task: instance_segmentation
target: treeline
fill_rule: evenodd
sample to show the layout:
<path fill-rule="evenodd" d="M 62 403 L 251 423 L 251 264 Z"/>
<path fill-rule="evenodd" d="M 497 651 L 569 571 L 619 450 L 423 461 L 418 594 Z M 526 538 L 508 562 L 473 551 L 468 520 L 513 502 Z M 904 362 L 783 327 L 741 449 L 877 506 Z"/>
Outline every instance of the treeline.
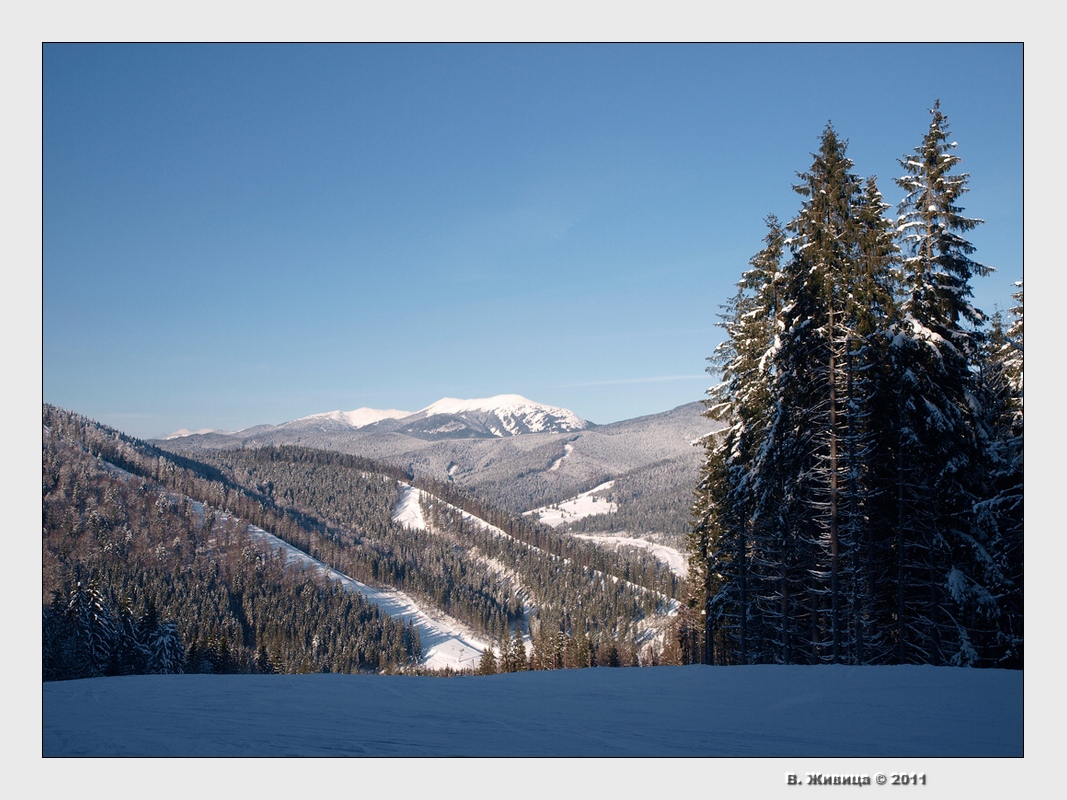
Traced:
<path fill-rule="evenodd" d="M 722 319 L 728 338 L 712 359 L 723 380 L 710 394 L 708 415 L 730 424 L 721 437 L 708 440 L 690 548 L 694 593 L 681 632 L 687 659 L 718 663 L 907 663 L 1021 667 L 1023 662 L 1023 317 L 1021 288 L 1008 318 L 986 318 L 971 302 L 971 280 L 992 270 L 970 258 L 975 249 L 963 236 L 981 221 L 964 216 L 960 201 L 967 188 L 943 112 L 935 104 L 929 128 L 916 150 L 900 159 L 902 200 L 893 218 L 874 180 L 856 177 L 843 140 L 827 125 L 810 170 L 799 175 L 800 212 L 785 226 L 770 216 L 764 248 L 751 260 Z"/>
<path fill-rule="evenodd" d="M 607 634 L 592 635 L 581 629 L 570 632 L 550 624 L 535 621 L 530 632 L 532 647 L 528 649 L 524 641 L 521 628 L 517 628 L 511 637 L 505 636 L 497 640 L 496 645 L 485 650 L 474 673 L 480 675 L 486 675 L 536 670 L 575 669 L 595 667 L 631 667 L 661 664 L 661 652 L 655 648 L 643 649 L 633 640 L 620 640 Z"/>
<path fill-rule="evenodd" d="M 247 521 L 147 477 L 150 472 L 182 477 L 173 483 L 203 490 L 213 487 L 155 451 L 70 412 L 44 407 L 43 468 L 43 674 L 50 679 L 160 671 L 160 631 L 177 630 L 164 671 L 207 672 L 346 672 L 402 669 L 422 658 L 417 630 L 380 613 L 377 607 L 313 572 L 285 564 L 283 557 L 247 532 Z M 125 468 L 142 474 L 126 474 L 106 466 L 119 448 Z"/>
<path fill-rule="evenodd" d="M 93 579 L 88 585 L 76 580 L 65 596 L 61 589 L 53 589 L 51 604 L 44 609 L 42 624 L 42 671 L 44 680 L 60 680 L 118 675 L 183 673 L 186 665 L 186 650 L 176 624 L 171 621 L 161 621 L 151 600 L 139 614 L 131 605 L 128 595 L 124 595 L 115 611 Z"/>

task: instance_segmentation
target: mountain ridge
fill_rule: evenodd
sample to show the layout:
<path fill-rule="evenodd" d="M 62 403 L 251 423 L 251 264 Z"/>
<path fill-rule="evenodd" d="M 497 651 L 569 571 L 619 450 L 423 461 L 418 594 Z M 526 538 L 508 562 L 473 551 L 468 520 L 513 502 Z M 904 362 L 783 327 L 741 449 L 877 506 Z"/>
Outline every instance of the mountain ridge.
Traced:
<path fill-rule="evenodd" d="M 602 425 L 591 424 L 578 430 L 562 408 L 529 402 L 553 416 L 538 421 L 531 413 L 521 419 L 526 427 L 510 435 L 494 435 L 489 426 L 503 429 L 502 410 L 522 406 L 526 399 L 513 394 L 478 400 L 443 399 L 404 419 L 383 419 L 357 429 L 328 414 L 226 434 L 212 433 L 159 442 L 166 449 L 190 453 L 203 450 L 264 447 L 291 444 L 363 456 L 388 463 L 412 476 L 450 482 L 517 514 L 567 501 L 607 481 L 620 478 L 612 493 L 619 513 L 580 523 L 583 533 L 627 530 L 634 535 L 665 533 L 666 543 L 679 548 L 690 526 L 689 508 L 703 453 L 698 442 L 722 425 L 706 418 L 700 400 L 666 411 Z M 445 410 L 456 414 L 430 413 Z"/>
<path fill-rule="evenodd" d="M 501 394 L 485 398 L 467 399 L 444 397 L 415 412 L 364 407 L 348 411 L 336 410 L 317 413 L 275 425 L 256 425 L 233 433 L 205 428 L 194 431 L 184 427 L 162 438 L 166 440 L 216 433 L 222 435 L 248 434 L 274 428 L 296 428 L 333 423 L 338 423 L 355 430 L 373 427 L 382 432 L 402 432 L 422 438 L 479 438 L 489 436 L 501 438 L 527 433 L 564 432 L 583 430 L 594 425 L 568 409 L 531 400 L 519 394 Z"/>

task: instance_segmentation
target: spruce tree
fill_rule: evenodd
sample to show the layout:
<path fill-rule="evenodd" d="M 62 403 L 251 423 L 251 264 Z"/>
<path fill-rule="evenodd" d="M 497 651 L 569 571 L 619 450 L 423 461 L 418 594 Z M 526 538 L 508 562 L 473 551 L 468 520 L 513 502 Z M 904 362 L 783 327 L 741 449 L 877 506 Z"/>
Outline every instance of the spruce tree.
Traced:
<path fill-rule="evenodd" d="M 492 647 L 487 646 L 482 653 L 477 670 L 477 675 L 489 675 L 496 674 L 497 670 L 497 660 Z"/>
<path fill-rule="evenodd" d="M 915 154 L 900 161 L 908 173 L 897 183 L 908 191 L 894 223 L 874 178 L 859 180 L 846 153 L 847 144 L 827 125 L 810 170 L 799 174 L 800 211 L 782 233 L 776 223 L 739 284 L 722 322 L 729 336 L 712 359 L 724 377 L 708 396 L 708 414 L 729 424 L 719 436 L 707 438 L 690 539 L 691 612 L 704 616 L 702 660 L 717 663 L 880 663 L 1021 664 L 1022 508 L 1021 293 L 1017 327 L 1006 333 L 996 325 L 988 343 L 977 326 L 984 317 L 971 303 L 970 280 L 991 270 L 970 258 L 975 248 L 961 235 L 981 222 L 965 217 L 958 203 L 968 176 L 957 176 L 946 120 L 935 106 L 930 130 Z"/>
<path fill-rule="evenodd" d="M 844 482 L 851 468 L 845 448 L 853 409 L 848 403 L 849 345 L 858 324 L 853 289 L 862 273 L 857 263 L 860 247 L 859 210 L 863 203 L 863 185 L 846 154 L 847 145 L 828 124 L 811 168 L 793 189 L 804 198 L 801 210 L 789 224 L 791 257 L 786 264 L 784 286 L 787 299 L 781 315 L 780 347 L 775 354 L 776 401 L 762 472 L 770 478 L 765 497 L 779 507 L 777 535 L 780 585 L 776 625 L 780 659 L 790 662 L 846 661 L 853 646 L 848 601 L 853 573 L 851 550 L 858 545 L 850 536 Z"/>
<path fill-rule="evenodd" d="M 1011 321 L 1007 329 L 999 310 L 994 316 L 978 372 L 984 433 L 984 456 L 989 483 L 986 493 L 975 505 L 975 538 L 982 543 L 987 555 L 986 583 L 990 596 L 982 607 L 991 624 L 981 643 L 989 660 L 996 665 L 1022 668 L 1023 536 L 1023 326 L 1022 285 L 1013 296 L 1017 304 L 1010 309 Z"/>
<path fill-rule="evenodd" d="M 751 644 L 759 640 L 754 585 L 758 573 L 753 564 L 753 518 L 752 464 L 763 441 L 772 405 L 774 356 L 785 233 L 773 214 L 766 219 L 768 230 L 762 250 L 750 260 L 750 269 L 743 274 L 736 299 L 727 306 L 722 325 L 729 337 L 717 350 L 711 370 L 721 371 L 723 381 L 709 392 L 706 416 L 728 423 L 726 430 L 705 439 L 706 456 L 693 513 L 697 521 L 689 541 L 691 582 L 695 585 L 704 626 L 704 646 L 701 660 L 707 663 L 746 663 L 757 656 Z"/>
<path fill-rule="evenodd" d="M 969 257 L 976 250 L 962 235 L 982 222 L 964 216 L 958 202 L 966 190 L 968 175 L 951 173 L 960 160 L 949 137 L 948 121 L 937 102 L 931 111 L 932 121 L 919 148 L 899 161 L 907 174 L 896 181 L 907 193 L 900 205 L 898 227 L 903 242 L 902 303 L 891 330 L 892 340 L 889 355 L 898 416 L 892 457 L 897 466 L 896 550 L 898 590 L 897 661 L 970 665 L 983 662 L 976 638 L 989 594 L 985 584 L 992 565 L 985 543 L 975 538 L 973 506 L 984 495 L 984 464 L 978 426 L 980 415 L 974 369 L 979 357 L 981 312 L 971 304 L 971 279 L 992 271 Z"/>
<path fill-rule="evenodd" d="M 98 588 L 96 581 L 76 581 L 71 591 L 66 612 L 72 625 L 77 645 L 71 677 L 99 677 L 108 674 L 112 668 L 112 659 L 115 652 L 118 635 L 110 608 Z"/>

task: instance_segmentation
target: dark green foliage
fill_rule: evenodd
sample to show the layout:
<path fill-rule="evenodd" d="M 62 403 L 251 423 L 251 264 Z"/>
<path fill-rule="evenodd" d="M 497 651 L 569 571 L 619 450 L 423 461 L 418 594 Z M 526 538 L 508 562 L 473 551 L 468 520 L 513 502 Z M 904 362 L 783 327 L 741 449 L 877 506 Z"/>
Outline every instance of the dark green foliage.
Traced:
<path fill-rule="evenodd" d="M 691 609 L 678 624 L 680 659 L 727 663 L 921 663 L 1021 667 L 1022 511 L 1021 351 L 994 325 L 995 347 L 983 346 L 982 317 L 970 304 L 970 279 L 991 271 L 969 258 L 974 249 L 961 235 L 979 222 L 964 217 L 958 203 L 968 177 L 950 174 L 958 160 L 947 143 L 947 121 L 935 105 L 930 130 L 915 154 L 900 161 L 908 174 L 897 182 L 907 192 L 894 225 L 874 181 L 854 177 L 844 143 L 828 125 L 810 171 L 800 174 L 801 211 L 789 224 L 788 255 L 774 219 L 763 251 L 754 257 L 723 320 L 729 337 L 714 359 L 724 378 L 708 400 L 709 414 L 730 424 L 722 436 L 709 438 L 690 539 Z"/>
<path fill-rule="evenodd" d="M 380 615 L 375 607 L 316 574 L 287 567 L 247 526 L 255 524 L 341 573 L 374 586 L 395 587 L 493 637 L 523 622 L 540 630 L 538 616 L 566 609 L 559 622 L 565 639 L 590 629 L 605 646 L 630 654 L 634 625 L 661 611 L 678 584 L 667 569 L 646 553 L 615 554 L 560 534 L 531 519 L 501 512 L 447 485 L 421 481 L 419 485 L 441 498 L 424 507 L 434 532 L 407 530 L 391 518 L 407 473 L 357 457 L 291 446 L 202 453 L 203 461 L 173 455 L 56 408 L 45 407 L 45 588 L 61 585 L 74 565 L 99 579 L 115 595 L 151 605 L 144 615 L 174 618 L 186 646 L 186 672 L 351 671 L 366 669 L 413 669 L 421 651 L 417 630 Z M 112 459 L 122 462 L 129 474 L 111 468 Z M 169 650 L 158 649 L 158 658 L 173 660 Z"/>
<path fill-rule="evenodd" d="M 497 673 L 497 660 L 492 647 L 486 647 L 480 659 L 476 674 L 481 675 L 491 675 Z"/>
<path fill-rule="evenodd" d="M 68 412 L 45 407 L 43 532 L 44 596 L 51 599 L 45 607 L 43 669 L 45 679 L 183 670 L 187 672 L 312 671 L 347 672 L 403 668 L 420 658 L 421 649 L 416 630 L 381 614 L 376 607 L 317 574 L 285 565 L 281 557 L 248 532 L 248 524 L 190 497 L 230 500 L 236 507 L 285 524 L 295 539 L 313 537 L 291 516 L 279 515 L 217 481 L 207 481 L 153 450 Z M 143 476 L 117 470 L 109 465 L 112 455 Z M 157 485 L 148 475 L 163 477 L 166 489 Z M 220 477 L 204 465 L 196 466 L 205 474 Z M 74 621 L 67 636 L 64 620 Z M 55 598 L 71 596 L 63 606 Z"/>
<path fill-rule="evenodd" d="M 43 676 L 45 680 L 57 680 L 135 674 L 173 674 L 182 672 L 184 665 L 184 644 L 173 622 L 161 622 L 153 616 L 149 625 L 137 621 L 127 596 L 119 601 L 117 613 L 113 611 L 114 605 L 105 598 L 94 580 L 85 585 L 78 579 L 65 589 L 69 600 L 63 603 L 61 589 L 52 589 L 53 601 L 44 608 L 42 626 Z"/>

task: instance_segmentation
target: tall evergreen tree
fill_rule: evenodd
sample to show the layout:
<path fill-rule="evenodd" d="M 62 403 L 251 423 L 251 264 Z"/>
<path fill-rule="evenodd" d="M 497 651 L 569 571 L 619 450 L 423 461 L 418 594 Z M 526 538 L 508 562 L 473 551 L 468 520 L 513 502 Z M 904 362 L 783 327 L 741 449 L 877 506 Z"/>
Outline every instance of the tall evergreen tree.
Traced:
<path fill-rule="evenodd" d="M 71 591 L 67 608 L 67 613 L 73 627 L 77 644 L 73 677 L 99 677 L 110 673 L 118 635 L 112 613 L 105 599 L 98 589 L 95 581 L 83 582 L 77 581 Z"/>
<path fill-rule="evenodd" d="M 689 544 L 693 612 L 705 615 L 702 660 L 718 663 L 942 663 L 980 665 L 1021 663 L 1022 508 L 1021 433 L 1021 294 L 1018 335 L 1001 333 L 987 344 L 977 326 L 984 317 L 971 303 L 970 280 L 991 270 L 970 258 L 975 248 L 961 235 L 981 222 L 964 216 L 958 200 L 966 190 L 966 175 L 957 175 L 946 120 L 936 105 L 929 131 L 915 154 L 902 159 L 906 196 L 893 223 L 874 179 L 858 179 L 843 142 L 828 124 L 810 170 L 800 174 L 801 209 L 783 233 L 774 221 L 764 250 L 753 259 L 722 322 L 729 337 L 712 358 L 724 378 L 710 393 L 708 414 L 729 423 L 721 435 L 707 440 Z"/>
<path fill-rule="evenodd" d="M 772 405 L 774 359 L 785 234 L 776 217 L 768 216 L 765 246 L 750 262 L 751 269 L 743 274 L 736 299 L 728 306 L 722 324 L 729 337 L 717 351 L 711 369 L 721 371 L 723 381 L 709 393 L 707 416 L 729 423 L 725 430 L 704 440 L 707 454 L 694 509 L 697 522 L 690 540 L 690 575 L 697 587 L 704 624 L 703 662 L 737 661 L 742 664 L 757 656 L 750 645 L 757 640 L 758 614 L 752 588 L 759 572 L 753 565 L 751 465 L 764 438 Z"/>
<path fill-rule="evenodd" d="M 782 560 L 778 625 L 781 659 L 793 662 L 845 661 L 852 646 L 848 604 L 852 570 L 845 481 L 850 468 L 845 447 L 853 409 L 848 403 L 849 343 L 858 325 L 854 288 L 863 272 L 857 262 L 860 245 L 859 209 L 863 206 L 863 186 L 846 154 L 847 145 L 828 124 L 810 170 L 802 174 L 794 190 L 804 198 L 800 212 L 789 225 L 791 257 L 786 266 L 787 303 L 781 315 L 781 346 L 775 357 L 777 406 L 771 428 L 776 432 L 766 459 L 772 487 L 785 489 L 780 496 L 770 495 L 780 507 L 778 538 Z"/>
<path fill-rule="evenodd" d="M 973 505 L 983 496 L 984 473 L 974 368 L 978 361 L 981 335 L 976 326 L 985 318 L 971 303 L 971 279 L 992 271 L 969 257 L 976 250 L 962 235 L 982 222 L 965 216 L 958 202 L 966 190 L 968 175 L 951 173 L 960 160 L 949 137 L 948 121 L 937 103 L 931 111 L 932 121 L 919 148 L 899 161 L 907 174 L 896 181 L 907 193 L 900 205 L 898 227 L 903 242 L 902 299 L 899 316 L 893 323 L 890 359 L 897 395 L 893 403 L 898 409 L 896 449 L 898 507 L 896 540 L 899 589 L 898 604 L 897 659 L 904 662 L 974 664 L 982 662 L 975 636 L 988 596 L 983 575 L 992 567 L 984 543 L 974 538 Z"/>
<path fill-rule="evenodd" d="M 1022 667 L 1023 556 L 1023 297 L 1020 283 L 1019 291 L 1012 295 L 1016 303 L 1010 311 L 1011 321 L 1007 329 L 999 311 L 995 314 L 978 373 L 984 417 L 984 456 L 989 482 L 987 493 L 975 504 L 976 540 L 984 544 L 992 569 L 985 570 L 989 599 L 983 606 L 987 616 L 996 617 L 991 633 L 986 635 L 985 647 L 996 664 L 1015 667 Z"/>
<path fill-rule="evenodd" d="M 477 674 L 482 675 L 489 675 L 496 674 L 497 670 L 497 659 L 492 648 L 493 647 L 487 646 L 482 653 L 477 670 Z"/>

